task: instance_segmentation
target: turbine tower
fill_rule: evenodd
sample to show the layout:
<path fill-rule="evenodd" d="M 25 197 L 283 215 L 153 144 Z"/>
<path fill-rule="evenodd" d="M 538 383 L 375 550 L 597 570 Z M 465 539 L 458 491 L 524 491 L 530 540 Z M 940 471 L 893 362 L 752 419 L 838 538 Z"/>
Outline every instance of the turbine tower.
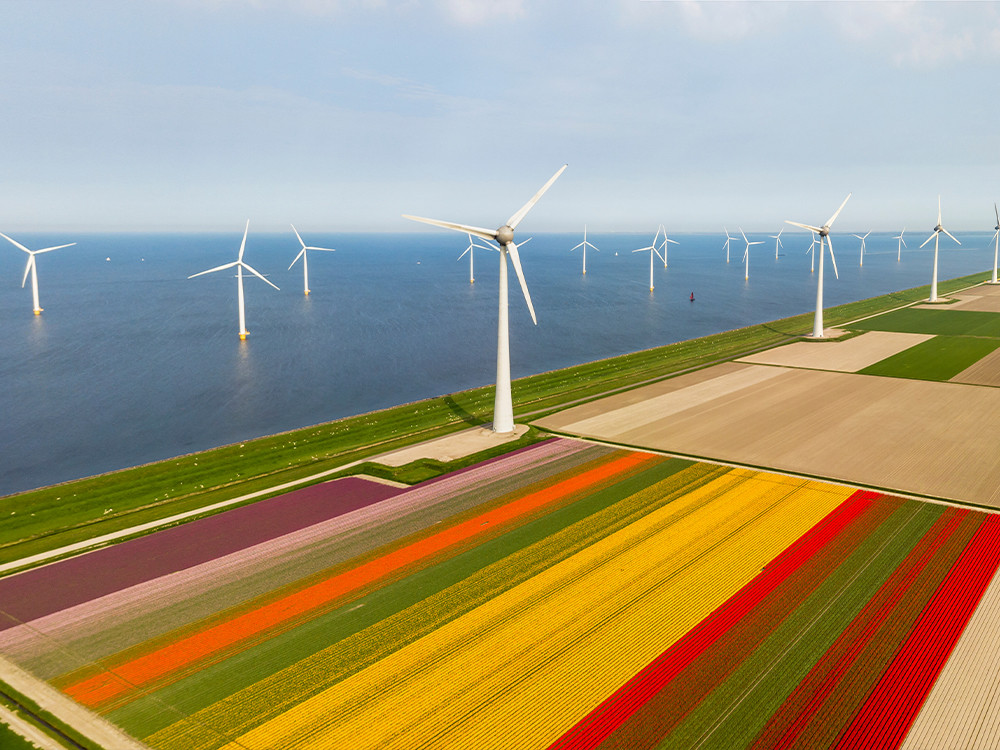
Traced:
<path fill-rule="evenodd" d="M 71 243 L 63 245 L 50 247 L 32 251 L 16 241 L 4 234 L 0 233 L 3 238 L 6 239 L 14 245 L 28 254 L 28 259 L 22 282 L 22 288 L 24 288 L 30 271 L 31 276 L 33 300 L 33 311 L 35 315 L 39 315 L 44 309 L 40 307 L 37 277 L 36 255 L 75 245 L 77 243 Z"/>
<path fill-rule="evenodd" d="M 288 267 L 289 271 L 301 256 L 303 262 L 304 278 L 304 295 L 310 294 L 308 279 L 307 254 L 307 250 L 331 251 L 332 253 L 335 249 L 310 246 L 306 245 L 293 225 L 291 226 L 302 247 L 299 253 Z"/>
<path fill-rule="evenodd" d="M 659 228 L 658 228 L 651 245 L 646 247 L 641 248 L 631 251 L 634 253 L 643 252 L 648 250 L 650 253 L 650 269 L 649 288 L 651 292 L 654 291 L 653 262 L 653 258 L 654 254 L 662 259 L 657 248 L 657 244 L 659 235 Z"/>
<path fill-rule="evenodd" d="M 892 237 L 898 240 L 897 247 L 897 262 L 899 262 L 901 258 L 901 247 L 906 246 L 905 241 L 903 238 L 903 234 L 905 233 L 905 226 L 899 235 Z"/>
<path fill-rule="evenodd" d="M 745 280 L 748 280 L 749 276 L 749 250 L 751 245 L 764 244 L 764 241 L 760 241 L 750 242 L 741 228 L 740 227 L 741 234 L 746 244 L 745 252 L 742 260 L 745 262 Z"/>
<path fill-rule="evenodd" d="M 859 267 L 863 267 L 863 259 L 865 251 L 866 245 L 866 238 L 871 234 L 871 230 L 864 235 L 853 234 L 853 236 L 861 240 L 860 260 Z"/>
<path fill-rule="evenodd" d="M 243 258 L 249 223 L 248 219 L 239 252 L 237 261 L 216 267 L 191 275 L 188 279 L 233 267 L 237 268 L 238 292 L 239 334 L 240 340 L 245 340 L 248 333 L 245 324 L 245 312 L 243 282 L 243 268 L 276 289 L 279 288 L 247 264 L 243 262 Z"/>
<path fill-rule="evenodd" d="M 938 207 L 938 220 L 931 236 L 920 245 L 922 249 L 931 239 L 935 239 L 935 249 L 931 288 L 929 302 L 936 302 L 938 298 L 937 292 L 938 266 L 939 235 L 943 232 L 958 244 L 962 244 L 943 227 L 941 217 L 941 203 L 939 194 Z"/>
<path fill-rule="evenodd" d="M 571 248 L 571 252 L 578 248 L 583 248 L 583 275 L 587 274 L 586 265 L 586 251 L 588 246 L 592 248 L 596 251 L 600 250 L 587 240 L 587 228 L 585 224 L 584 233 L 584 238 L 582 242 Z"/>
<path fill-rule="evenodd" d="M 565 163 L 536 193 L 525 205 L 509 218 L 505 224 L 496 230 L 487 229 L 403 214 L 404 218 L 471 234 L 486 240 L 495 240 L 500 247 L 499 301 L 496 392 L 495 393 L 493 431 L 497 433 L 508 433 L 514 430 L 510 374 L 508 308 L 507 258 L 510 257 L 533 321 L 537 326 L 537 321 L 526 284 L 514 239 L 514 231 L 519 223 L 567 167 Z"/>
<path fill-rule="evenodd" d="M 459 260 L 467 254 L 469 254 L 470 259 L 469 268 L 469 282 L 470 284 L 474 283 L 474 248 L 486 249 L 488 250 L 493 249 L 488 246 L 475 243 L 474 239 L 470 233 L 467 233 L 469 244 L 463 253 L 456 259 Z"/>
<path fill-rule="evenodd" d="M 661 224 L 658 231 L 662 231 L 664 238 L 661 247 L 663 252 L 662 257 L 665 269 L 668 265 L 668 243 L 673 244 L 679 244 L 679 242 L 668 238 L 664 225 Z"/>
<path fill-rule="evenodd" d="M 779 254 L 779 248 L 783 246 L 780 240 L 781 233 L 783 232 L 783 226 L 777 235 L 768 236 L 776 240 L 775 258 L 777 261 Z"/>
<path fill-rule="evenodd" d="M 729 235 L 727 230 L 724 225 L 724 229 L 726 236 L 726 242 L 724 243 L 724 247 L 726 251 L 726 262 L 729 263 L 730 261 L 730 242 L 734 240 L 739 239 Z"/>
<path fill-rule="evenodd" d="M 998 284 L 997 276 L 998 256 L 1000 253 L 1000 212 L 997 208 L 997 203 L 994 204 L 997 223 L 995 227 L 996 231 L 993 239 L 995 243 L 994 264 L 990 284 Z"/>
<path fill-rule="evenodd" d="M 829 235 L 830 229 L 835 220 L 844 207 L 851 196 L 850 192 L 839 208 L 821 228 L 786 220 L 786 223 L 806 229 L 819 235 L 820 239 L 819 265 L 817 279 L 816 312 L 814 317 L 813 338 L 823 338 L 823 279 L 824 257 L 823 249 L 824 239 L 829 246 L 831 258 L 836 278 L 840 278 L 836 266 L 835 258 L 832 248 L 832 241 Z"/>

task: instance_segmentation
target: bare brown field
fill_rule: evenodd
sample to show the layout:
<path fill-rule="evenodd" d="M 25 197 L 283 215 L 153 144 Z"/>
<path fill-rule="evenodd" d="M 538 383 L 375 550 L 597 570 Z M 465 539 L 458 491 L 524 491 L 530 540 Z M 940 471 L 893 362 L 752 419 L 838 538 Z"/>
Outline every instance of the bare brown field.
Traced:
<path fill-rule="evenodd" d="M 1000 312 L 1000 285 L 981 284 L 975 288 L 974 293 L 956 294 L 951 296 L 956 302 L 943 306 L 939 304 L 927 304 L 915 306 L 919 309 L 959 309 L 971 311 Z"/>
<path fill-rule="evenodd" d="M 738 359 L 738 362 L 846 372 L 855 372 L 931 338 L 931 335 L 923 334 L 871 331 L 843 341 L 824 342 L 814 341 L 796 342 Z"/>
<path fill-rule="evenodd" d="M 1000 387 L 1000 348 L 981 359 L 952 378 L 952 382 L 996 387 Z"/>
<path fill-rule="evenodd" d="M 984 436 L 983 427 L 1000 421 L 1000 389 L 966 385 L 734 363 L 726 364 L 581 406 L 537 421 L 540 427 L 634 446 L 785 471 L 950 500 L 1000 507 L 1000 458 L 992 438 Z"/>

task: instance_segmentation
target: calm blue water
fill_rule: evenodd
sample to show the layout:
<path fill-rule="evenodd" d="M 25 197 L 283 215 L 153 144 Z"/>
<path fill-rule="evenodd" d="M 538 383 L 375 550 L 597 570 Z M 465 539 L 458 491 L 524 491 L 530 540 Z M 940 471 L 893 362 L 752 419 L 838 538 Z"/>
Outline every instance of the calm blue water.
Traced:
<path fill-rule="evenodd" d="M 294 234 L 249 234 L 245 259 L 282 289 L 278 292 L 252 277 L 245 280 L 248 341 L 237 337 L 236 280 L 229 271 L 188 280 L 186 276 L 236 259 L 241 232 L 224 235 L 15 235 L 30 248 L 78 241 L 78 246 L 38 256 L 42 316 L 32 316 L 30 288 L 19 288 L 26 256 L 5 242 L 0 253 L 0 495 L 173 456 L 493 382 L 495 372 L 498 254 L 477 250 L 475 285 L 468 284 L 468 257 L 456 262 L 467 241 L 457 233 L 398 235 L 304 234 L 307 243 L 337 248 L 339 252 L 310 254 L 310 296 L 303 295 L 301 265 L 285 270 L 299 249 Z M 744 280 L 741 243 L 727 266 L 720 235 L 677 235 L 666 270 L 657 260 L 654 293 L 648 291 L 648 254 L 631 254 L 632 249 L 649 243 L 651 233 L 588 236 L 602 252 L 587 251 L 588 274 L 582 276 L 578 235 L 539 234 L 522 251 L 522 260 L 539 323 L 533 326 L 511 272 L 511 358 L 514 378 L 809 311 L 816 300 L 805 234 L 784 233 L 782 255 L 775 260 L 773 239 L 752 249 L 749 283 Z M 864 268 L 858 267 L 858 241 L 846 234 L 836 235 L 840 280 L 827 275 L 826 306 L 929 283 L 933 251 L 904 248 L 902 263 L 896 262 L 896 243 L 888 233 L 869 236 Z M 963 234 L 963 248 L 941 250 L 941 279 L 987 269 L 992 263 L 991 234 Z"/>

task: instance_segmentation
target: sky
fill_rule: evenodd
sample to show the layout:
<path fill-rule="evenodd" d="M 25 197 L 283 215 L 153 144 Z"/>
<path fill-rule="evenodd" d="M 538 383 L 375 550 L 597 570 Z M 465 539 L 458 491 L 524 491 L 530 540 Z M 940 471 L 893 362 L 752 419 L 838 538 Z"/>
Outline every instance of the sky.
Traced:
<path fill-rule="evenodd" d="M 234 231 L 250 218 L 252 231 L 286 231 L 290 222 L 303 231 L 424 231 L 399 215 L 408 213 L 488 227 L 500 226 L 565 162 L 570 166 L 521 225 L 534 231 L 639 232 L 664 224 L 672 231 L 775 231 L 785 219 L 817 224 L 826 220 L 850 191 L 852 197 L 838 222 L 844 230 L 927 233 L 934 227 L 940 193 L 945 227 L 953 231 L 993 231 L 1000 147 L 1000 5 L 990 2 L 696 2 L 653 0 L 61 0 L 3 0 L 0 4 L 0 135 L 4 156 L 0 180 L 0 231 Z"/>

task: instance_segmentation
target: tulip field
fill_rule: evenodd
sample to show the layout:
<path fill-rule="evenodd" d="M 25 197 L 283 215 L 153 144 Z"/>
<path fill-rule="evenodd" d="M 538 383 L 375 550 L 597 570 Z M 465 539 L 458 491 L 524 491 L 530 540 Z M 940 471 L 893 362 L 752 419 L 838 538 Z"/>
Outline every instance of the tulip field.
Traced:
<path fill-rule="evenodd" d="M 158 750 L 345 748 L 866 748 L 974 746 L 991 738 L 997 666 L 982 655 L 1000 621 L 1000 518 L 984 512 L 911 500 L 804 479 L 555 438 L 406 489 L 355 477 L 320 484 L 0 580 L 0 654 Z"/>

